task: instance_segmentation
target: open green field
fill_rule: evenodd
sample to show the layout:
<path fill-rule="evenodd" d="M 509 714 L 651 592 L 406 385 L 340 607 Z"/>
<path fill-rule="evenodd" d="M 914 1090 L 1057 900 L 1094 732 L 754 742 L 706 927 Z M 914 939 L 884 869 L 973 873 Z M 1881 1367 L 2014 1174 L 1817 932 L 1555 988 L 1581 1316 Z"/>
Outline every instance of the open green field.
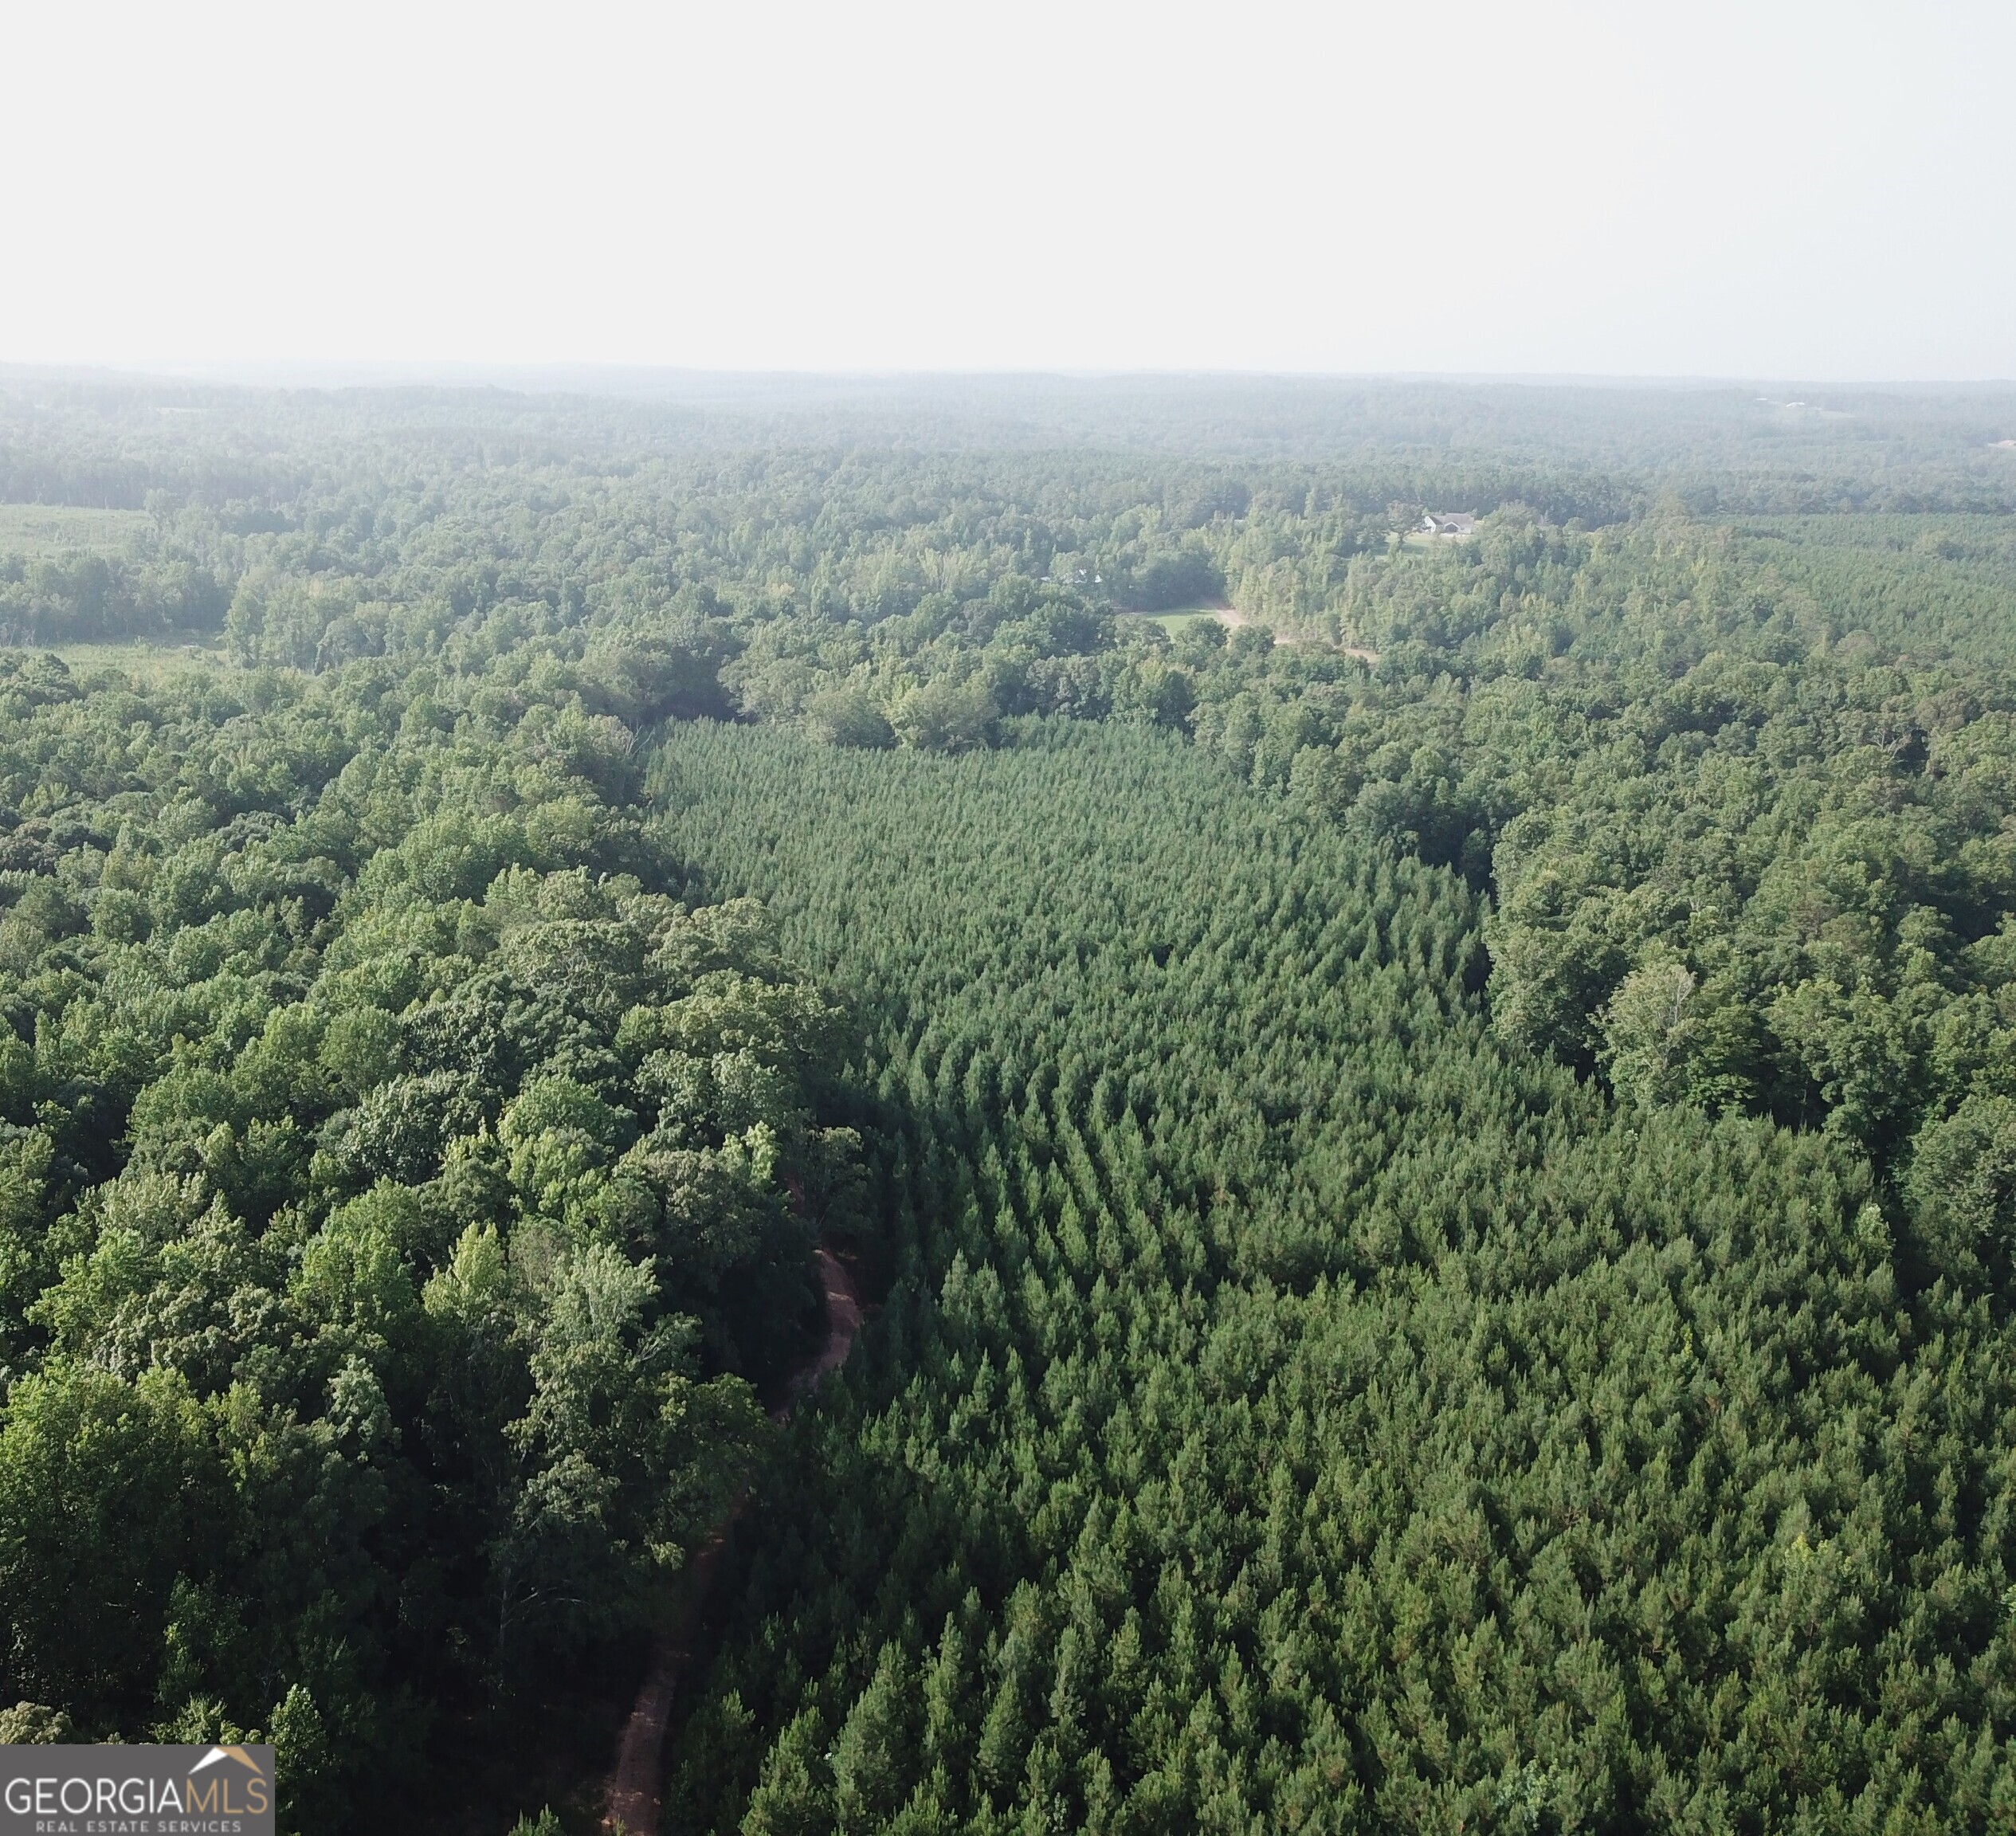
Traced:
<path fill-rule="evenodd" d="M 1174 610 L 1156 614 L 1128 614 L 1123 616 L 1157 624 L 1174 638 L 1186 628 L 1201 621 L 1214 621 L 1233 630 L 1253 624 L 1266 624 L 1275 632 L 1276 641 L 1290 645 L 1306 641 L 1306 635 L 1292 626 L 1285 627 L 1263 618 L 1257 618 L 1230 606 L 1215 605 Z M 1370 661 L 1377 661 L 1373 653 L 1347 645 L 1347 649 Z"/>
<path fill-rule="evenodd" d="M 0 646 L 0 654 L 55 655 L 77 674 L 114 669 L 148 684 L 158 682 L 182 669 L 198 665 L 222 669 L 234 668 L 222 650 L 192 640 L 175 644 L 124 643 L 88 643 L 38 646 Z"/>
<path fill-rule="evenodd" d="M 112 553 L 126 550 L 152 533 L 154 520 L 143 512 L 29 504 L 0 504 L 0 553 L 23 554 L 37 557 L 84 552 Z"/>
<path fill-rule="evenodd" d="M 1215 619 L 1229 623 L 1237 623 L 1237 615 L 1222 605 L 1201 604 L 1155 613 L 1128 613 L 1122 616 L 1156 624 L 1173 636 L 1184 628 L 1200 620 Z"/>

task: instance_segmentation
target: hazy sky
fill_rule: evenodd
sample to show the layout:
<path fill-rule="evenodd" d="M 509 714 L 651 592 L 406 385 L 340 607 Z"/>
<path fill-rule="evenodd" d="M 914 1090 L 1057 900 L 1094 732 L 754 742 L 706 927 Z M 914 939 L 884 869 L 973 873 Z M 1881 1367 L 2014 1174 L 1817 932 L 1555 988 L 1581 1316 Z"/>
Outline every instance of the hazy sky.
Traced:
<path fill-rule="evenodd" d="M 404 359 L 808 368 L 1195 368 L 1961 379 L 2016 376 L 2016 4 L 1784 0 L 1385 5 L 1112 0 L 511 5 L 0 0 L 9 79 L 0 114 L 0 361 Z"/>

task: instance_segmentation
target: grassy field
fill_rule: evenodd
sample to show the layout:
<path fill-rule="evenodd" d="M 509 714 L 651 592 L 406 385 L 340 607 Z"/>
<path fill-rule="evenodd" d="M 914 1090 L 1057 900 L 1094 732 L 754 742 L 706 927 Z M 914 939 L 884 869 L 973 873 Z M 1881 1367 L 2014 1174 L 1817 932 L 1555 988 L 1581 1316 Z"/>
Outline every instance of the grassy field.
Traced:
<path fill-rule="evenodd" d="M 0 552 L 41 557 L 84 552 L 112 553 L 124 551 L 153 532 L 153 519 L 143 512 L 25 504 L 0 504 Z"/>
<path fill-rule="evenodd" d="M 0 653 L 58 657 L 76 673 L 114 669 L 141 681 L 154 682 L 191 666 L 234 668 L 222 649 L 193 640 L 178 643 L 88 643 L 39 646 L 0 646 Z"/>
<path fill-rule="evenodd" d="M 1173 636 L 1186 626 L 1198 620 L 1215 618 L 1227 622 L 1237 622 L 1237 614 L 1228 615 L 1229 609 L 1221 605 L 1199 605 L 1158 613 L 1128 613 L 1121 615 L 1128 618 L 1137 618 L 1157 624 Z"/>

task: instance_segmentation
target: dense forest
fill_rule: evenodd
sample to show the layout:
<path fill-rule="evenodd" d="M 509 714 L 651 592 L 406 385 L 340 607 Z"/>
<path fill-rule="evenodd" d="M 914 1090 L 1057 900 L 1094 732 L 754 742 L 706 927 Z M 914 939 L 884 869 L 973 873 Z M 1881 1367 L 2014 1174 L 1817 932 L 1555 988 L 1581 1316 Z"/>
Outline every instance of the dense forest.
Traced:
<path fill-rule="evenodd" d="M 0 843 L 0 1732 L 6 1739 L 272 1739 L 290 1830 L 354 1829 L 394 1779 L 415 1828 L 586 1830 L 645 1649 L 677 1611 L 700 1616 L 665 1753 L 667 1832 L 2000 1830 L 2016 1812 L 2016 396 L 1218 382 L 630 381 L 624 394 L 259 390 L 1 375 Z M 818 1335 L 818 1245 L 853 1269 L 874 1315 L 845 1367 L 782 1422 L 769 1414 Z M 1461 509 L 1474 534 L 1424 535 L 1423 512 Z M 727 1537 L 702 1599 L 693 1558 Z"/>

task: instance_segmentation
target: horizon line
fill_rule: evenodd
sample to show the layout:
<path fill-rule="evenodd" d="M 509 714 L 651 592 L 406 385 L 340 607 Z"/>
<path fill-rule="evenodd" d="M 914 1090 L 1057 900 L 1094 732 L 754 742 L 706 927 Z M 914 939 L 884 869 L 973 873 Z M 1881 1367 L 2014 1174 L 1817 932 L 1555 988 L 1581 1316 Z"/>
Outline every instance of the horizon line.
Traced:
<path fill-rule="evenodd" d="M 0 359 L 0 379 L 103 379 L 210 383 L 251 389 L 327 390 L 437 386 L 550 394 L 563 381 L 660 381 L 666 383 L 888 386 L 904 384 L 1198 382 L 1709 390 L 1750 389 L 1901 391 L 1997 391 L 2016 388 L 2016 376 L 1963 378 L 1833 377 L 1674 372 L 1524 371 L 1268 369 L 1183 367 L 739 367 L 598 359 L 347 359 L 306 357 L 241 360 L 179 358 L 50 360 Z"/>

